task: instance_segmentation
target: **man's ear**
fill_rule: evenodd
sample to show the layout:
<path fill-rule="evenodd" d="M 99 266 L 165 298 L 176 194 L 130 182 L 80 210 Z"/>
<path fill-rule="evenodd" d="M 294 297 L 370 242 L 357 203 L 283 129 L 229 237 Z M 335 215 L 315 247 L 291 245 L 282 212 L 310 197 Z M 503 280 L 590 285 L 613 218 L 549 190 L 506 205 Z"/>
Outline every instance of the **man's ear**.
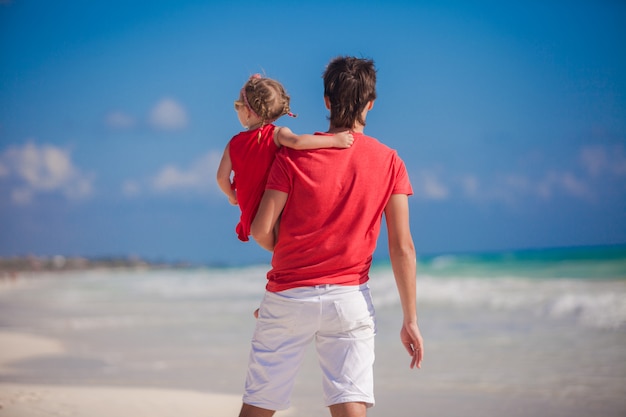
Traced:
<path fill-rule="evenodd" d="M 324 96 L 325 107 L 326 107 L 329 111 L 331 107 L 330 103 L 330 100 L 328 96 Z"/>
<path fill-rule="evenodd" d="M 368 111 L 373 109 L 374 104 L 374 100 L 372 100 L 368 102 L 367 109 Z"/>

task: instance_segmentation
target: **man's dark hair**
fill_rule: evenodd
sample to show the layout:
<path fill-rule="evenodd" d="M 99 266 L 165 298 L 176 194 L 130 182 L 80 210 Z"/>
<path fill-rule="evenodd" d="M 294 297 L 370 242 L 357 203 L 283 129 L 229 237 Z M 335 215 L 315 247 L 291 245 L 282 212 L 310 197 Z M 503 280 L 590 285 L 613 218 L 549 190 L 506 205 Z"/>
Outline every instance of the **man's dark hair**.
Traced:
<path fill-rule="evenodd" d="M 329 98 L 330 104 L 330 122 L 332 127 L 339 128 L 353 128 L 357 122 L 364 126 L 365 122 L 362 117 L 362 113 L 369 101 L 376 100 L 376 71 L 373 60 L 350 57 L 337 57 L 329 63 L 323 75 L 324 85 L 324 96 Z"/>

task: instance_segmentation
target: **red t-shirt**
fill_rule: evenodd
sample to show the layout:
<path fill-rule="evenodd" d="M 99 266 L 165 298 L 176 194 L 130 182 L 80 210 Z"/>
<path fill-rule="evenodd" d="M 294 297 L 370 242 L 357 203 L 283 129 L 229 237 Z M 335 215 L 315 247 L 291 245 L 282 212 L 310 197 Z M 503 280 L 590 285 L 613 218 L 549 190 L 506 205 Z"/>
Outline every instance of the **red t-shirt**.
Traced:
<path fill-rule="evenodd" d="M 392 194 L 412 195 L 412 189 L 405 165 L 394 150 L 363 134 L 354 133 L 354 145 L 347 149 L 334 148 L 299 151 L 284 147 L 278 152 L 268 178 L 266 188 L 287 193 L 288 198 L 280 220 L 279 233 L 272 260 L 272 268 L 268 274 L 267 291 L 277 292 L 292 288 L 325 284 L 358 285 L 367 281 L 373 254 L 379 234 L 383 211 Z"/>
<path fill-rule="evenodd" d="M 233 188 L 236 192 L 238 202 L 241 212 L 240 222 L 236 226 L 237 237 L 242 241 L 249 241 L 250 227 L 258 209 L 264 190 L 269 171 L 278 149 L 273 139 L 275 125 L 269 124 L 261 128 L 261 135 L 259 139 L 259 129 L 241 132 L 232 138 L 229 144 L 229 153 L 234 173 Z"/>

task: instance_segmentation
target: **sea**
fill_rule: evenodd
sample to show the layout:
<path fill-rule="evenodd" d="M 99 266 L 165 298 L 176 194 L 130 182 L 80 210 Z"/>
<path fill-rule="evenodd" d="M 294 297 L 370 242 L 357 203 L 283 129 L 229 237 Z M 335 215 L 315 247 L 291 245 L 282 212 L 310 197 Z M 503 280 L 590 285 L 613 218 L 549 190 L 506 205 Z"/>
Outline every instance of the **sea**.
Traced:
<path fill-rule="evenodd" d="M 626 245 L 419 256 L 418 262 L 417 295 L 419 323 L 425 344 L 425 356 L 421 370 L 409 369 L 410 359 L 398 340 L 402 317 L 392 272 L 388 261 L 375 261 L 371 270 L 370 284 L 377 314 L 375 381 L 377 404 L 367 415 L 375 417 L 474 416 L 626 416 Z M 242 393 L 250 339 L 255 323 L 253 314 L 263 295 L 268 264 L 224 268 L 101 269 L 84 271 L 31 273 L 0 281 L 0 331 L 29 333 L 61 340 L 68 351 L 64 354 L 30 358 L 11 365 L 14 372 L 0 374 L 0 382 L 48 384 L 156 387 L 236 394 Z M 312 345 L 294 386 L 292 415 L 303 417 L 329 415 L 322 403 L 321 379 Z"/>

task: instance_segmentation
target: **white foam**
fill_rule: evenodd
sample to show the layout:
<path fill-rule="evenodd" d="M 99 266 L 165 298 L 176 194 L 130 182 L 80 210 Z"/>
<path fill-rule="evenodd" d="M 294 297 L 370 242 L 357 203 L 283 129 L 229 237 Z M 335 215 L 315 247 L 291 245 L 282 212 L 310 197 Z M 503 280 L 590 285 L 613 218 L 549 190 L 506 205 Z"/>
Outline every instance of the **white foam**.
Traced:
<path fill-rule="evenodd" d="M 489 278 L 467 277 L 438 277 L 421 275 L 417 281 L 417 296 L 419 305 L 431 305 L 448 306 L 452 308 L 481 308 L 496 311 L 520 311 L 551 319 L 574 319 L 579 325 L 601 328 L 617 328 L 626 327 L 626 282 L 619 280 L 594 281 L 577 279 L 537 279 L 513 277 Z M 372 277 L 370 285 L 373 289 L 377 306 L 387 306 L 399 303 L 397 292 L 391 271 L 378 270 Z"/>
<path fill-rule="evenodd" d="M 558 318 L 572 316 L 576 317 L 581 324 L 594 327 L 607 328 L 618 328 L 626 325 L 626 298 L 624 294 L 608 293 L 600 293 L 598 294 L 565 294 L 555 299 L 548 309 L 548 314 L 552 317 Z"/>

